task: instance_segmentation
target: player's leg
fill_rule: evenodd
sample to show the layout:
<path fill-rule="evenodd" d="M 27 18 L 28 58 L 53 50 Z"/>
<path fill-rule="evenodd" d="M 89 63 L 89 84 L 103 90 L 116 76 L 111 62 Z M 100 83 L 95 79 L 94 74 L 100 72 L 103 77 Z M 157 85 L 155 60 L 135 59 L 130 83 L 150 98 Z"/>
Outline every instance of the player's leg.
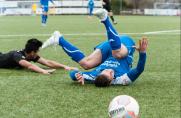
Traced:
<path fill-rule="evenodd" d="M 90 69 L 91 69 L 99 65 L 100 63 L 101 65 L 102 59 L 102 55 L 101 50 L 97 49 L 95 50 L 93 51 L 95 52 L 93 52 L 88 56 L 84 58 L 80 61 L 79 62 L 80 66 L 87 70 Z"/>
<path fill-rule="evenodd" d="M 46 41 L 43 44 L 42 48 L 45 48 L 51 45 L 57 44 L 61 46 L 68 56 L 69 56 L 76 62 L 80 64 L 80 66 L 84 68 L 85 69 L 89 69 L 93 68 L 99 64 L 100 64 L 102 57 L 101 51 L 97 50 L 95 50 L 92 54 L 87 57 L 85 57 L 84 53 L 80 51 L 77 47 L 73 45 L 69 42 L 65 40 L 63 36 L 57 31 L 55 31 L 51 37 Z"/>
<path fill-rule="evenodd" d="M 121 58 L 127 55 L 128 51 L 126 47 L 122 44 L 121 43 L 121 39 L 120 41 L 119 35 L 116 30 L 115 30 L 108 17 L 108 15 L 107 11 L 103 9 L 100 9 L 96 11 L 95 14 L 101 21 L 104 24 L 107 31 L 108 40 L 112 49 L 112 53 L 114 57 L 119 58 Z"/>
<path fill-rule="evenodd" d="M 104 25 L 107 31 L 108 40 L 110 43 L 110 47 L 111 45 L 112 50 L 116 50 L 120 48 L 121 46 L 121 42 L 119 36 L 119 35 L 109 20 L 108 16 L 108 12 L 104 9 L 100 9 L 96 11 L 95 14 L 101 21 Z"/>
<path fill-rule="evenodd" d="M 93 14 L 93 12 L 94 6 L 90 6 L 90 16 L 94 15 Z"/>
<path fill-rule="evenodd" d="M 59 31 L 55 31 L 49 39 L 43 43 L 42 48 L 45 48 L 52 45 L 56 45 L 57 44 L 61 46 L 63 50 L 68 54 L 66 55 L 69 55 L 72 59 L 73 60 L 76 62 L 78 62 L 84 58 L 85 57 L 83 53 L 76 47 L 67 41 L 66 41 L 62 35 Z"/>
<path fill-rule="evenodd" d="M 42 21 L 41 21 L 43 26 L 45 26 L 47 21 L 48 15 L 47 17 L 48 13 L 48 7 L 44 6 L 43 5 L 42 12 Z"/>
<path fill-rule="evenodd" d="M 118 24 L 117 23 L 114 18 L 113 16 L 112 7 L 111 9 L 111 4 L 105 4 L 107 5 L 103 5 L 103 7 L 106 11 L 107 9 L 108 15 L 109 15 L 111 19 L 114 24 Z"/>
<path fill-rule="evenodd" d="M 111 6 L 111 4 L 109 4 L 107 10 L 110 17 L 113 23 L 113 24 L 117 24 L 117 23 L 114 18 Z"/>
<path fill-rule="evenodd" d="M 45 23 L 44 21 L 45 25 L 47 23 L 48 15 L 48 6 L 44 8 L 45 10 L 44 9 L 45 13 Z"/>
<path fill-rule="evenodd" d="M 112 10 L 110 10 L 109 15 L 113 23 L 113 24 L 117 24 L 117 23 L 114 18 Z"/>

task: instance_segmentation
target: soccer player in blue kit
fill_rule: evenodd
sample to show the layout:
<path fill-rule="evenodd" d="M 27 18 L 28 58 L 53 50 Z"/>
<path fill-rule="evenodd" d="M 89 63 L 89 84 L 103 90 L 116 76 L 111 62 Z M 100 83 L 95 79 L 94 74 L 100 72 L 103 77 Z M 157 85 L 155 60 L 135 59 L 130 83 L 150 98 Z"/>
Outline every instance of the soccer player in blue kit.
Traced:
<path fill-rule="evenodd" d="M 93 14 L 94 4 L 94 0 L 89 0 L 88 3 L 89 12 L 89 16 L 92 16 Z"/>
<path fill-rule="evenodd" d="M 43 44 L 42 48 L 55 44 L 59 44 L 63 49 L 72 59 L 73 60 L 78 63 L 85 69 L 90 69 L 96 67 L 96 68 L 92 70 L 87 72 L 73 71 L 70 74 L 70 78 L 71 76 L 72 80 L 77 81 L 82 84 L 86 81 L 92 82 L 93 83 L 98 87 L 104 87 L 108 86 L 112 84 L 128 85 L 135 81 L 143 71 L 144 69 L 145 64 L 146 60 L 146 50 L 148 45 L 148 41 L 147 38 L 142 38 L 139 42 L 139 46 L 135 46 L 135 44 L 133 40 L 129 37 L 125 35 L 119 36 L 118 34 L 112 25 L 109 20 L 107 11 L 103 9 L 101 9 L 97 11 L 96 10 L 95 14 L 101 21 L 104 24 L 107 31 L 108 39 L 108 41 L 102 43 L 96 47 L 94 52 L 90 55 L 87 57 L 76 47 L 65 40 L 63 36 L 57 31 Z M 132 68 L 133 56 L 135 49 L 139 51 L 139 58 L 138 63 L 136 68 Z"/>
<path fill-rule="evenodd" d="M 40 2 L 42 9 L 42 17 L 41 15 L 42 18 L 41 23 L 42 21 L 42 26 L 46 26 L 47 21 L 48 17 L 49 3 L 49 1 L 51 1 L 52 4 L 54 4 L 53 0 L 45 0 L 40 0 Z"/>

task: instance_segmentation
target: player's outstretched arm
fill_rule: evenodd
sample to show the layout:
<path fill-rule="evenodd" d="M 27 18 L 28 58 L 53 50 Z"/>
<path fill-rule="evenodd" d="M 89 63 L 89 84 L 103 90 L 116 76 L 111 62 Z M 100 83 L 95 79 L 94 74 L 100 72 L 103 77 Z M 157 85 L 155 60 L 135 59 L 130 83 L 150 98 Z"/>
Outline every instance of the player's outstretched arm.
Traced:
<path fill-rule="evenodd" d="M 31 70 L 35 72 L 41 73 L 44 74 L 50 74 L 54 72 L 55 70 L 56 69 L 52 69 L 46 70 L 41 68 L 36 65 L 32 64 L 29 62 L 25 60 L 20 60 L 19 63 L 21 66 Z"/>
<path fill-rule="evenodd" d="M 137 51 L 138 49 L 139 53 L 139 58 L 138 63 L 136 67 L 136 68 L 130 70 L 127 74 L 128 76 L 131 80 L 131 81 L 135 81 L 144 70 L 145 65 L 146 61 L 146 50 L 148 46 L 148 42 L 147 38 L 141 38 L 143 39 L 139 40 L 139 46 L 135 47 Z"/>
<path fill-rule="evenodd" d="M 48 67 L 53 68 L 62 68 L 66 70 L 78 70 L 78 68 L 74 67 L 70 67 L 66 65 L 59 63 L 58 62 L 46 59 L 45 59 L 41 57 L 37 62 Z"/>

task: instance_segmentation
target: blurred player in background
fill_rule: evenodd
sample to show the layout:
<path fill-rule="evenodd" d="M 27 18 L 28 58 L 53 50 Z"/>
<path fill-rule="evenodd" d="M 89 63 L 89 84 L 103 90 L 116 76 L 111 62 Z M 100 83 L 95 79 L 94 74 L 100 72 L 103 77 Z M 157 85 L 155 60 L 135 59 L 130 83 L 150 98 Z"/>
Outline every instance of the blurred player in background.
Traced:
<path fill-rule="evenodd" d="M 36 15 L 37 5 L 38 4 L 34 3 L 32 5 L 32 15 L 35 16 Z"/>
<path fill-rule="evenodd" d="M 94 0 L 89 0 L 88 3 L 89 15 L 90 16 L 94 15 L 93 14 L 94 4 Z"/>
<path fill-rule="evenodd" d="M 42 46 L 42 42 L 36 39 L 29 39 L 26 44 L 24 49 L 23 50 L 15 51 L 11 51 L 7 53 L 1 53 L 0 51 L 0 68 L 9 68 L 7 69 L 16 68 L 26 68 L 35 72 L 41 73 L 44 74 L 50 74 L 56 70 L 54 69 L 44 69 L 38 66 L 31 63 L 29 62 L 33 61 L 51 68 L 62 68 L 66 70 L 77 70 L 77 68 L 67 66 L 54 61 L 43 58 L 38 55 L 39 48 Z"/>
<path fill-rule="evenodd" d="M 146 60 L 146 51 L 148 42 L 146 38 L 142 38 L 139 43 L 139 47 L 136 47 L 134 42 L 130 37 L 125 35 L 119 36 L 117 32 L 112 25 L 109 20 L 107 11 L 105 9 L 101 9 L 95 12 L 95 13 L 105 26 L 106 30 L 107 30 L 108 40 L 107 42 L 104 42 L 96 46 L 95 50 L 92 54 L 87 57 L 76 47 L 64 39 L 64 37 L 57 31 L 43 44 L 42 48 L 45 48 L 51 45 L 55 44 L 59 44 L 63 49 L 72 59 L 73 60 L 78 63 L 85 69 L 91 69 L 95 67 L 97 67 L 93 70 L 88 72 L 73 71 L 71 74 L 70 72 L 70 77 L 74 80 L 80 82 L 78 83 L 84 84 L 84 81 L 89 81 L 94 82 L 96 86 L 101 87 L 108 86 L 111 84 L 117 84 L 126 85 L 130 84 L 135 81 L 142 72 L 143 72 Z M 132 68 L 133 56 L 135 49 L 136 48 L 139 52 L 139 59 L 138 64 L 136 68 Z"/>
<path fill-rule="evenodd" d="M 51 3 L 55 5 L 53 1 L 53 0 L 40 0 L 40 2 L 42 9 L 42 17 L 41 15 L 42 18 L 41 23 L 42 21 L 42 26 L 46 26 L 47 21 L 48 17 L 49 3 L 49 1 L 51 1 Z"/>
<path fill-rule="evenodd" d="M 113 23 L 113 24 L 117 24 L 117 23 L 114 18 L 113 15 L 113 14 L 111 6 L 111 0 L 102 0 L 102 5 L 105 10 L 107 10 L 108 14 L 110 17 Z"/>

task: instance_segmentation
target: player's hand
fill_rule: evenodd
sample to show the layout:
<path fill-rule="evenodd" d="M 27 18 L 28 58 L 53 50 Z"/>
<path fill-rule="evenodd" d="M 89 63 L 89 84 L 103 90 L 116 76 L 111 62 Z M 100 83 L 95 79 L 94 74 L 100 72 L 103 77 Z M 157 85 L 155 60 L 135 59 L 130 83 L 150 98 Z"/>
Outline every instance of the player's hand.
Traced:
<path fill-rule="evenodd" d="M 83 75 L 79 72 L 80 73 L 76 73 L 75 76 L 78 82 L 82 85 L 84 85 L 84 79 Z"/>
<path fill-rule="evenodd" d="M 65 66 L 64 69 L 69 71 L 72 70 L 80 70 L 78 68 L 74 67 Z"/>
<path fill-rule="evenodd" d="M 55 72 L 57 70 L 55 69 L 47 69 L 49 70 L 45 70 L 50 74 L 51 74 Z"/>
<path fill-rule="evenodd" d="M 148 46 L 148 39 L 145 37 L 143 37 L 143 38 L 139 40 L 139 42 L 138 46 L 133 46 L 134 48 L 140 52 L 146 52 L 146 50 Z"/>

